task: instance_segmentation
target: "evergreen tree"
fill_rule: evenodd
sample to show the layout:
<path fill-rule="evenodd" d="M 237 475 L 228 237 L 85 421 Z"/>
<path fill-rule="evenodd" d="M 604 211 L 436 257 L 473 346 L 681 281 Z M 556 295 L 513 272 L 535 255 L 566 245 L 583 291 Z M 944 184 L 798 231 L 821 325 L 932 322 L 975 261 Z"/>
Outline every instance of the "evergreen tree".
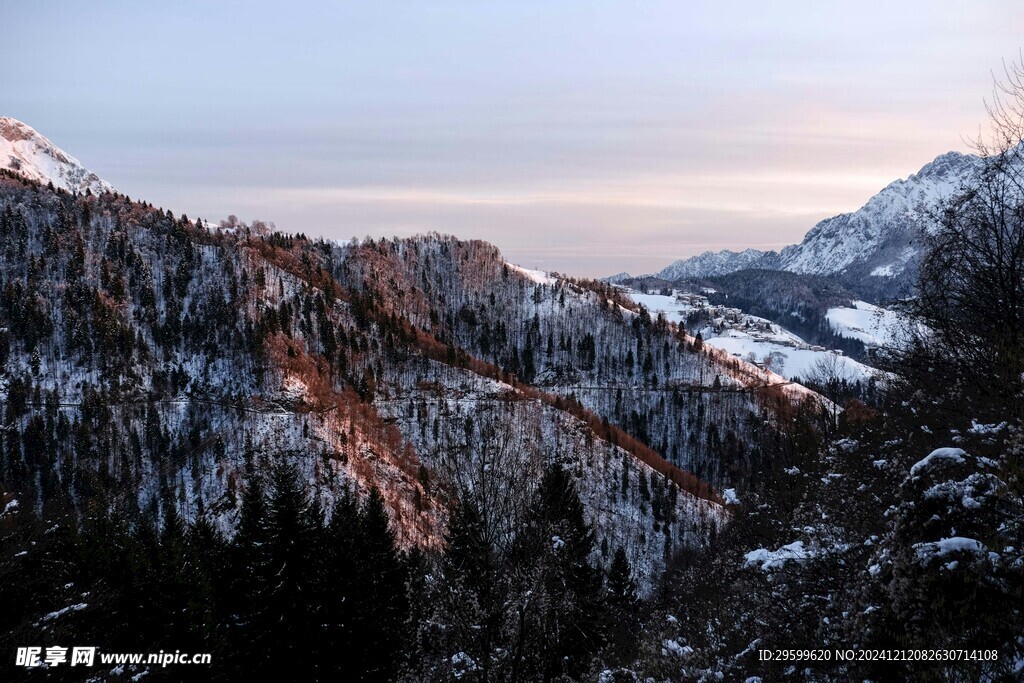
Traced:
<path fill-rule="evenodd" d="M 470 661 L 480 680 L 491 680 L 492 659 L 503 642 L 501 631 L 504 609 L 498 559 L 488 537 L 487 530 L 475 498 L 470 492 L 464 491 L 458 500 L 448 526 L 446 550 L 442 564 L 445 587 L 430 594 L 438 602 L 437 610 L 447 626 L 444 634 L 432 633 L 431 637 L 444 638 L 439 649 L 446 659 L 463 652 L 463 660 L 455 664 L 465 667 Z"/>
<path fill-rule="evenodd" d="M 605 657 L 606 663 L 615 666 L 627 666 L 636 658 L 639 621 L 639 602 L 632 570 L 623 548 L 618 547 L 609 568 L 606 584 L 607 614 L 607 646 Z"/>
<path fill-rule="evenodd" d="M 589 560 L 595 544 L 595 535 L 585 521 L 582 504 L 572 480 L 561 466 L 553 464 L 544 473 L 518 537 L 513 569 L 516 574 L 519 634 L 513 641 L 515 656 L 512 671 L 513 677 L 552 679 L 561 676 L 580 677 L 590 664 L 590 659 L 603 645 L 601 629 L 603 607 L 601 573 Z"/>
<path fill-rule="evenodd" d="M 270 539 L 266 494 L 260 476 L 250 476 L 244 493 L 235 536 L 230 549 L 233 571 L 228 603 L 231 633 L 232 665 L 240 672 L 261 670 L 268 665 L 272 637 L 268 623 L 272 620 L 265 602 L 273 577 L 268 555 Z"/>
<path fill-rule="evenodd" d="M 357 615 L 356 639 L 347 671 L 351 671 L 356 680 L 385 680 L 394 674 L 400 662 L 396 655 L 406 638 L 405 626 L 408 614 L 408 601 L 406 593 L 406 569 L 396 548 L 394 533 L 391 528 L 383 499 L 377 490 L 373 489 L 359 516 L 360 526 L 354 557 L 356 563 L 354 591 L 350 597 L 356 605 Z"/>
<path fill-rule="evenodd" d="M 273 654 L 269 670 L 284 676 L 315 677 L 323 653 L 310 652 L 310 644 L 315 642 L 321 621 L 317 590 L 320 579 L 321 526 L 317 511 L 312 507 L 294 466 L 282 460 L 275 463 L 271 471 L 271 485 L 268 506 L 267 542 L 263 555 L 267 562 L 269 582 L 266 592 L 260 598 L 265 604 L 265 624 L 273 642 Z"/>

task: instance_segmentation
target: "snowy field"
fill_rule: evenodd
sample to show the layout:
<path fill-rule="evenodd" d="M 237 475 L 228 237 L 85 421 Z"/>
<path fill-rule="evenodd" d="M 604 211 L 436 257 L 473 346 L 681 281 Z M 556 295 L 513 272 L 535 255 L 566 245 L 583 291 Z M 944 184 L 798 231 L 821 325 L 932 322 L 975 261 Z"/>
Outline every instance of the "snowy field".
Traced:
<path fill-rule="evenodd" d="M 555 284 L 556 280 L 545 271 L 537 270 L 532 270 L 506 261 L 505 264 L 510 270 L 517 272 L 530 280 L 539 284 Z"/>
<path fill-rule="evenodd" d="M 646 307 L 654 318 L 658 312 L 663 312 L 667 320 L 681 325 L 688 314 L 695 309 L 691 305 L 679 301 L 673 296 L 668 296 L 657 294 L 645 294 L 629 289 L 628 294 L 633 301 Z"/>
<path fill-rule="evenodd" d="M 777 354 L 771 370 L 788 379 L 809 377 L 819 363 L 827 364 L 849 381 L 865 381 L 876 373 L 874 369 L 850 358 L 825 350 L 814 350 L 803 339 L 769 320 L 744 314 L 742 320 L 760 328 L 765 325 L 768 329 L 728 329 L 717 335 L 709 328 L 701 331 L 706 343 L 747 360 L 751 353 L 759 363 L 772 354 Z M 657 294 L 646 294 L 628 290 L 630 298 L 648 308 L 653 318 L 661 311 L 669 321 L 681 324 L 695 307 L 672 296 Z M 842 329 L 850 332 L 847 336 L 854 337 L 858 332 L 867 336 L 866 329 L 875 330 L 880 336 L 886 332 L 885 324 L 894 324 L 891 319 L 885 319 L 880 330 L 870 326 L 875 310 L 884 311 L 863 302 L 856 302 L 872 309 L 830 309 L 837 312 L 837 320 L 844 321 Z M 847 310 L 855 315 L 847 315 Z"/>
<path fill-rule="evenodd" d="M 722 336 L 706 338 L 705 343 L 746 359 L 751 352 L 759 362 L 774 351 L 782 355 L 782 365 L 772 364 L 772 371 L 789 379 L 799 377 L 805 379 L 811 375 L 819 362 L 824 362 L 830 367 L 834 363 L 839 377 L 851 382 L 859 380 L 865 381 L 878 372 L 874 369 L 848 357 L 834 354 L 830 351 L 817 351 L 792 347 L 759 340 L 739 332 L 731 330 Z"/>
<path fill-rule="evenodd" d="M 839 335 L 859 340 L 867 345 L 877 347 L 891 347 L 899 341 L 905 318 L 899 313 L 861 301 L 854 301 L 854 308 L 843 307 L 831 308 L 827 311 L 827 318 L 833 329 Z"/>

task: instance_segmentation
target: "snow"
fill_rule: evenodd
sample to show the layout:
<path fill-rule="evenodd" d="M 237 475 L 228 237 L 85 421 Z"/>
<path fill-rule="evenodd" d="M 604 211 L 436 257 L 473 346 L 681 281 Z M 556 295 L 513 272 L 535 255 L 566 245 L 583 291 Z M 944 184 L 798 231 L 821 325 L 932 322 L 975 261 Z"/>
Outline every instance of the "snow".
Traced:
<path fill-rule="evenodd" d="M 12 510 L 15 510 L 19 505 L 18 499 L 14 499 L 5 504 L 4 508 L 0 514 L 1 515 L 5 514 Z"/>
<path fill-rule="evenodd" d="M 774 551 L 770 551 L 764 548 L 760 548 L 746 553 L 744 566 L 750 567 L 757 566 L 763 571 L 769 571 L 780 568 L 790 561 L 801 563 L 811 557 L 811 553 L 805 549 L 803 541 L 797 541 L 792 543 L 785 545 Z"/>
<path fill-rule="evenodd" d="M 115 191 L 111 185 L 83 167 L 79 161 L 66 153 L 29 126 L 13 118 L 0 117 L 0 167 L 11 170 L 27 178 L 45 184 L 51 181 L 55 187 L 72 192 L 84 192 L 88 189 L 95 194 Z"/>
<path fill-rule="evenodd" d="M 893 347 L 900 341 L 900 332 L 904 326 L 905 318 L 898 313 L 863 301 L 854 301 L 854 308 L 838 307 L 828 309 L 826 316 L 834 331 L 841 336 L 859 340 L 869 346 L 880 347 Z"/>
<path fill-rule="evenodd" d="M 929 559 L 933 557 L 943 557 L 951 553 L 962 552 L 977 554 L 988 554 L 988 548 L 978 540 L 966 537 L 952 537 L 933 542 L 918 543 L 913 546 L 920 559 Z"/>
<path fill-rule="evenodd" d="M 917 249 L 912 246 L 906 248 L 897 258 L 895 261 L 886 265 L 877 267 L 872 270 L 870 275 L 877 277 L 894 277 L 906 270 L 907 264 L 917 253 Z"/>
<path fill-rule="evenodd" d="M 961 448 L 947 448 L 936 449 L 923 459 L 913 465 L 910 470 L 910 475 L 915 476 L 920 472 L 936 463 L 940 461 L 946 461 L 958 464 L 966 462 L 963 456 L 967 454 Z"/>
<path fill-rule="evenodd" d="M 692 647 L 680 644 L 679 642 L 673 639 L 665 639 L 662 643 L 663 651 L 666 655 L 670 653 L 680 658 L 686 658 L 693 654 L 694 651 Z"/>
<path fill-rule="evenodd" d="M 741 502 L 734 488 L 727 488 L 722 491 L 722 496 L 725 504 L 730 505 L 737 505 Z"/>
<path fill-rule="evenodd" d="M 950 480 L 937 483 L 926 490 L 923 495 L 926 500 L 941 500 L 953 505 L 960 505 L 969 510 L 976 510 L 981 508 L 986 500 L 993 496 L 998 496 L 1002 486 L 1001 480 L 993 474 L 976 472 L 971 474 L 961 481 Z"/>
<path fill-rule="evenodd" d="M 972 433 L 982 435 L 998 433 L 1008 426 L 1004 420 L 1004 422 L 989 424 L 982 424 L 973 419 L 972 420 L 972 426 L 968 431 Z"/>
<path fill-rule="evenodd" d="M 299 378 L 288 374 L 284 379 L 282 384 L 281 393 L 284 401 L 289 405 L 297 404 L 304 400 L 307 396 L 308 390 L 307 384 Z"/>
<path fill-rule="evenodd" d="M 611 443 L 586 436 L 589 429 L 578 418 L 545 404 L 532 401 L 507 401 L 504 397 L 515 390 L 508 385 L 473 374 L 469 370 L 453 368 L 432 361 L 419 370 L 419 378 L 444 378 L 445 391 L 439 392 L 413 384 L 404 388 L 401 400 L 388 401 L 378 400 L 375 404 L 384 420 L 393 420 L 396 427 L 409 438 L 422 462 L 440 471 L 448 471 L 466 486 L 475 486 L 477 467 L 493 466 L 499 473 L 519 472 L 555 458 L 575 475 L 575 481 L 587 519 L 611 548 L 623 547 L 634 570 L 639 592 L 646 595 L 655 588 L 657 574 L 664 569 L 664 536 L 660 534 L 634 534 L 633 530 L 652 524 L 652 508 L 642 499 L 640 477 L 653 481 L 651 468 Z M 702 542 L 710 525 L 724 523 L 728 515 L 720 505 L 682 493 L 675 497 L 669 531 L 674 543 L 692 545 Z M 470 414 L 476 424 L 476 432 L 506 433 L 509 446 L 496 456 L 484 457 L 484 453 L 474 450 L 468 457 L 451 460 L 451 453 L 462 453 L 466 441 L 465 422 Z M 627 463 L 628 491 L 608 488 L 608 481 L 622 481 L 623 463 Z M 565 538 L 548 537 L 555 550 Z M 505 405 L 509 410 L 481 409 L 490 405 Z M 558 444 L 555 454 L 543 444 Z M 439 429 L 436 433 L 428 427 L 437 420 Z"/>
<path fill-rule="evenodd" d="M 677 324 L 682 324 L 685 320 L 686 316 L 697 308 L 690 303 L 678 300 L 675 296 L 670 296 L 659 294 L 645 294 L 631 289 L 626 292 L 633 301 L 646 307 L 651 313 L 652 317 L 656 317 L 658 312 L 664 313 L 667 320 Z"/>
<path fill-rule="evenodd" d="M 718 252 L 706 251 L 702 254 L 674 262 L 656 274 L 658 278 L 671 281 L 688 278 L 727 274 L 744 268 L 757 267 L 766 256 L 774 253 L 751 249 L 740 252 L 725 250 Z"/>
<path fill-rule="evenodd" d="M 866 204 L 855 212 L 838 215 L 819 222 L 808 231 L 801 243 L 788 246 L 780 251 L 763 252 L 751 249 L 738 253 L 729 251 L 709 252 L 673 263 L 658 273 L 657 277 L 668 280 L 726 274 L 748 268 L 762 268 L 814 274 L 842 274 L 854 267 L 870 268 L 870 274 L 877 277 L 894 277 L 906 271 L 920 251 L 919 246 L 909 246 L 900 251 L 894 251 L 894 244 L 908 241 L 922 224 L 927 225 L 925 210 L 956 195 L 967 181 L 976 176 L 983 163 L 977 156 L 951 152 L 938 157 L 905 179 L 892 182 L 868 200 Z"/>
<path fill-rule="evenodd" d="M 531 270 L 505 261 L 505 265 L 511 270 L 515 271 L 529 280 L 539 284 L 555 284 L 556 280 L 547 273 L 540 270 Z"/>
<path fill-rule="evenodd" d="M 452 671 L 452 675 L 457 679 L 461 678 L 465 675 L 476 671 L 478 667 L 474 659 L 465 652 L 459 652 L 452 656 L 450 660 Z"/>
<path fill-rule="evenodd" d="M 963 506 L 968 509 L 977 509 L 981 508 L 981 504 L 976 498 L 969 496 L 965 495 L 961 501 Z"/>
<path fill-rule="evenodd" d="M 800 378 L 805 379 L 811 376 L 819 362 L 823 361 L 830 364 L 835 360 L 837 371 L 849 381 L 865 381 L 877 374 L 874 369 L 848 357 L 835 354 L 831 351 L 823 351 L 791 347 L 771 342 L 762 341 L 736 330 L 730 330 L 723 336 L 705 338 L 705 343 L 745 359 L 752 352 L 758 361 L 773 353 L 779 353 L 784 357 L 782 367 L 772 369 L 788 379 Z"/>
<path fill-rule="evenodd" d="M 892 270 L 893 276 L 904 270 L 919 250 L 909 247 L 896 255 L 891 252 L 893 241 L 911 235 L 924 219 L 923 211 L 957 194 L 963 183 L 976 174 L 982 163 L 978 156 L 948 153 L 940 156 L 906 179 L 894 181 L 875 195 L 862 207 L 853 213 L 843 214 L 823 220 L 811 229 L 800 244 L 787 247 L 780 252 L 781 268 L 792 272 L 824 274 L 841 273 L 857 264 L 870 265 L 882 273 Z"/>
<path fill-rule="evenodd" d="M 86 603 L 79 603 L 70 605 L 59 610 L 44 615 L 36 625 L 52 621 L 71 612 L 80 611 L 86 609 L 89 605 Z"/>
<path fill-rule="evenodd" d="M 877 373 L 874 369 L 850 358 L 809 345 L 803 339 L 769 320 L 718 306 L 710 306 L 705 297 L 683 293 L 680 297 L 661 294 L 646 294 L 627 289 L 627 294 L 633 301 L 646 307 L 653 317 L 662 312 L 669 321 L 681 326 L 690 312 L 703 309 L 715 318 L 720 318 L 725 310 L 738 319 L 719 334 L 711 326 L 700 331 L 706 343 L 746 360 L 752 352 L 759 363 L 772 354 L 780 354 L 782 364 L 770 368 L 785 379 L 808 378 L 821 360 L 831 365 L 834 358 L 837 371 L 849 381 L 866 381 Z"/>

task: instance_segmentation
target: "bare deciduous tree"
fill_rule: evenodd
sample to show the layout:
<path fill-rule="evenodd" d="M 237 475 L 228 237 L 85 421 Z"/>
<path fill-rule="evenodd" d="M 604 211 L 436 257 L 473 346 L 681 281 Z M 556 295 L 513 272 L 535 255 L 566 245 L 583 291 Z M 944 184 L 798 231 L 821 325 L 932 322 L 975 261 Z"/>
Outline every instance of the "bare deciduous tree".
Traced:
<path fill-rule="evenodd" d="M 908 349 L 896 355 L 894 368 L 912 383 L 942 383 L 961 405 L 979 416 L 987 410 L 1013 411 L 1020 416 L 1021 375 L 1024 368 L 1024 192 L 1024 60 L 1006 65 L 1004 78 L 995 82 L 993 100 L 987 104 L 992 129 L 987 138 L 979 135 L 974 145 L 981 158 L 979 172 L 963 191 L 937 211 L 923 239 L 927 250 L 921 265 L 917 297 L 908 302 L 907 309 L 926 329 L 914 331 Z"/>

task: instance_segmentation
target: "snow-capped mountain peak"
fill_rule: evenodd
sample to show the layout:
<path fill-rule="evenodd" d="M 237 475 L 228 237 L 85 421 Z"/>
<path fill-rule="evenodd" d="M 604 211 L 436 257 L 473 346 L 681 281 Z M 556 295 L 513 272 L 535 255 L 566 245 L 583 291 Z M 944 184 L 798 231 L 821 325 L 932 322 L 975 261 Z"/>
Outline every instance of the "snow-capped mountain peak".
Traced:
<path fill-rule="evenodd" d="M 948 152 L 927 163 L 916 173 L 892 182 L 872 197 L 858 210 L 825 219 L 810 229 L 801 243 L 788 246 L 778 252 L 762 252 L 752 249 L 737 253 L 732 251 L 708 252 L 673 263 L 658 273 L 656 277 L 669 280 L 715 276 L 750 268 L 781 270 L 804 274 L 836 276 L 850 285 L 862 285 L 870 278 L 890 281 L 895 287 L 898 277 L 912 282 L 923 247 L 919 239 L 919 229 L 929 229 L 929 213 L 962 191 L 981 171 L 985 161 L 976 155 Z"/>
<path fill-rule="evenodd" d="M 69 191 L 82 193 L 88 190 L 95 194 L 115 191 L 111 185 L 86 168 L 75 158 L 63 151 L 48 139 L 23 122 L 9 117 L 0 117 L 0 168 L 7 169 L 29 179 L 45 183 L 53 182 L 54 187 Z"/>
<path fill-rule="evenodd" d="M 942 202 L 955 196 L 975 176 L 983 162 L 978 156 L 950 152 L 941 155 L 921 168 L 919 172 L 891 183 L 855 212 L 839 215 L 822 221 L 811 229 L 800 244 L 787 247 L 781 251 L 781 268 L 792 272 L 818 274 L 848 274 L 858 278 L 868 274 L 891 277 L 902 272 L 916 260 L 922 247 L 915 243 L 916 230 L 927 227 L 927 212 L 938 208 Z"/>

